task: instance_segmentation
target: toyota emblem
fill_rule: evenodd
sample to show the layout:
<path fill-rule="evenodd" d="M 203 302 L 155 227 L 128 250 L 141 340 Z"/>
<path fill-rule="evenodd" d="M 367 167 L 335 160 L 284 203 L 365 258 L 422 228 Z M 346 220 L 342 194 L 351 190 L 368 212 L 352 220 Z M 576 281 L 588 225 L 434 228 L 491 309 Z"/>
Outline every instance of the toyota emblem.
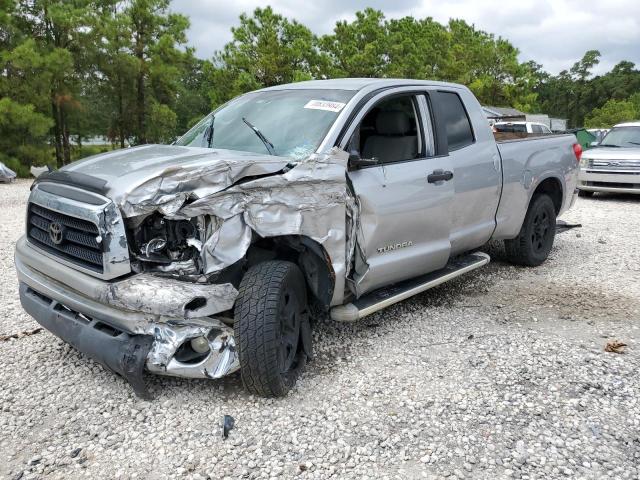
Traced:
<path fill-rule="evenodd" d="M 63 227 L 60 223 L 56 222 L 49 223 L 49 236 L 51 240 L 55 245 L 59 245 L 63 242 L 64 236 L 64 231 Z"/>

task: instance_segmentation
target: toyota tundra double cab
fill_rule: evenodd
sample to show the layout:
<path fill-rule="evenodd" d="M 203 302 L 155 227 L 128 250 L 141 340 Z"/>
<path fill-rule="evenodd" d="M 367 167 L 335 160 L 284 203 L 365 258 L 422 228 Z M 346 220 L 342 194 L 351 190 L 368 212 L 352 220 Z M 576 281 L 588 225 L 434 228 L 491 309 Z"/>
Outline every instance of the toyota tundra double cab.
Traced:
<path fill-rule="evenodd" d="M 144 372 L 194 378 L 218 378 L 238 371 L 247 390 L 261 396 L 285 396 L 313 354 L 311 330 L 314 320 L 328 314 L 334 321 L 351 322 L 486 264 L 490 256 L 478 250 L 490 240 L 504 240 L 508 258 L 519 265 L 538 266 L 547 258 L 554 242 L 556 219 L 575 202 L 580 147 L 572 135 L 539 136 L 496 143 L 478 102 L 466 87 L 450 83 L 389 79 L 343 79 L 304 82 L 268 88 L 242 95 L 210 113 L 172 145 L 144 145 L 94 156 L 37 177 L 29 198 L 25 234 L 17 243 L 15 258 L 22 307 L 46 329 L 126 379 L 140 397 L 150 395 L 143 379 Z"/>

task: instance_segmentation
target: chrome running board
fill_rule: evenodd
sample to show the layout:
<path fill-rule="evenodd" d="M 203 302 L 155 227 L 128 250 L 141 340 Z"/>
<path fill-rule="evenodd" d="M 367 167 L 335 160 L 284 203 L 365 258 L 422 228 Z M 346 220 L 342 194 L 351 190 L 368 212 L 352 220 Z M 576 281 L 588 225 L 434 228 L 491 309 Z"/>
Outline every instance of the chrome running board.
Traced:
<path fill-rule="evenodd" d="M 348 304 L 336 306 L 331 309 L 330 315 L 333 320 L 340 322 L 354 322 L 376 312 L 455 278 L 489 263 L 490 257 L 486 253 L 480 252 L 473 253 L 453 259 L 443 269 L 417 277 L 383 288 L 374 291 Z"/>

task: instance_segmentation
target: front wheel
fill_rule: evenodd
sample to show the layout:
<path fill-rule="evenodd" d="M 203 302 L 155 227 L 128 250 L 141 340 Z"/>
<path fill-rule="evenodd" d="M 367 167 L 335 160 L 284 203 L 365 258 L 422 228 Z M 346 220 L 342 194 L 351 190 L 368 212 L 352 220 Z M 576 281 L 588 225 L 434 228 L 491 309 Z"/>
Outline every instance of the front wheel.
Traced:
<path fill-rule="evenodd" d="M 266 397 L 278 397 L 286 395 L 293 386 L 303 369 L 307 359 L 301 340 L 301 330 L 308 321 L 305 278 L 296 264 L 285 261 L 267 261 L 251 267 L 242 279 L 234 312 L 234 330 L 239 355 L 241 376 L 246 389 L 251 393 Z"/>
<path fill-rule="evenodd" d="M 538 266 L 546 260 L 552 248 L 556 230 L 556 213 L 554 204 L 549 196 L 542 194 L 533 197 L 519 234 L 516 238 L 504 241 L 507 258 L 512 263 L 525 266 Z"/>

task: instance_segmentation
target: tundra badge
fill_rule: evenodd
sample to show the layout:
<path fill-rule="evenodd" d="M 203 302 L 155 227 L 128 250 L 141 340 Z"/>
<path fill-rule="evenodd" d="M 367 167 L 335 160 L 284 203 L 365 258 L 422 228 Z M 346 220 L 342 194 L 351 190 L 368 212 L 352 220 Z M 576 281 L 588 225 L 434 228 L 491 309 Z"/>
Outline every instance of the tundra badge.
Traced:
<path fill-rule="evenodd" d="M 409 247 L 413 245 L 412 241 L 405 241 L 405 242 L 387 245 L 382 247 L 378 247 L 377 249 L 378 253 L 385 253 L 390 251 L 397 250 L 403 248 Z"/>

